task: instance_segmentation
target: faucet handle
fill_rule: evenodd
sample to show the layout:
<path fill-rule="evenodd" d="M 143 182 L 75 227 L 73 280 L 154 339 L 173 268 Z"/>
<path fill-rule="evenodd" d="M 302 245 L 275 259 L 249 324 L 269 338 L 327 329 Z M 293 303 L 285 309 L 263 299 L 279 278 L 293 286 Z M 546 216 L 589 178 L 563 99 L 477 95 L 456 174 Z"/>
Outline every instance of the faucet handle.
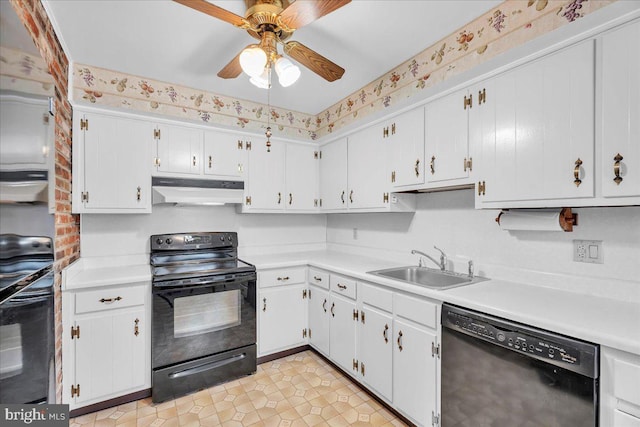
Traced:
<path fill-rule="evenodd" d="M 440 267 L 443 272 L 446 269 L 447 257 L 446 253 L 442 250 L 438 248 L 438 247 L 434 245 L 434 248 L 440 252 L 441 253 L 440 260 Z"/>

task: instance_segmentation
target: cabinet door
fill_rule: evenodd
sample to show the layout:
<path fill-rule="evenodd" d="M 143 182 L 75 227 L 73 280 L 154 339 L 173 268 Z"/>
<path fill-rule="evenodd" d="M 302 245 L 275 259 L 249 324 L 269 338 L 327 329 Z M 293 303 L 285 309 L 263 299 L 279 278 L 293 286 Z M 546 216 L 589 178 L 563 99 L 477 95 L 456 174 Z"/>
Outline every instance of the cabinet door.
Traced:
<path fill-rule="evenodd" d="M 89 122 L 88 129 L 79 131 L 84 155 L 80 166 L 84 173 L 84 191 L 87 195 L 86 199 L 81 201 L 86 211 L 106 211 L 113 209 L 151 211 L 151 189 L 149 160 L 150 154 L 149 139 L 152 132 L 152 126 L 146 122 L 97 114 L 84 114 L 83 118 Z"/>
<path fill-rule="evenodd" d="M 347 182 L 347 139 L 344 138 L 325 145 L 321 149 L 322 155 L 320 161 L 320 195 L 323 210 L 346 210 L 348 205 Z"/>
<path fill-rule="evenodd" d="M 380 208 L 385 207 L 384 194 L 390 188 L 386 170 L 386 156 L 385 145 L 380 126 L 379 125 L 364 129 L 350 136 L 348 140 L 348 181 L 349 189 L 347 197 L 350 209 L 371 208 Z"/>
<path fill-rule="evenodd" d="M 427 181 L 431 183 L 439 182 L 446 186 L 446 181 L 465 179 L 469 176 L 466 164 L 468 157 L 468 116 L 474 104 L 467 106 L 464 100 L 469 98 L 468 91 L 464 89 L 436 100 L 426 105 L 425 110 L 425 154 Z"/>
<path fill-rule="evenodd" d="M 309 320 L 310 344 L 324 354 L 328 356 L 330 353 L 329 339 L 330 329 L 330 305 L 329 294 L 326 290 L 313 286 L 310 287 L 309 310 Z"/>
<path fill-rule="evenodd" d="M 432 412 L 437 413 L 436 402 L 437 381 L 436 370 L 437 366 L 436 360 L 431 353 L 431 345 L 436 343 L 436 335 L 429 331 L 410 324 L 395 318 L 394 323 L 394 337 L 395 335 L 393 362 L 393 402 L 395 407 L 422 425 L 430 424 Z"/>
<path fill-rule="evenodd" d="M 315 210 L 318 206 L 318 152 L 317 147 L 309 145 L 293 144 L 286 144 L 286 171 L 285 175 L 286 191 L 286 210 L 293 210 L 303 211 Z"/>
<path fill-rule="evenodd" d="M 0 97 L 0 121 L 1 125 L 0 130 L 0 164 L 8 169 L 47 169 L 47 157 L 51 148 L 49 139 L 50 129 L 53 125 L 53 121 L 48 112 L 48 104 L 46 100 L 40 100 L 4 95 Z"/>
<path fill-rule="evenodd" d="M 156 138 L 157 142 L 157 172 L 166 173 L 197 175 L 202 172 L 203 134 L 203 130 L 171 125 L 158 125 L 159 136 Z"/>
<path fill-rule="evenodd" d="M 241 169 L 242 171 L 242 164 L 241 157 L 244 152 L 242 142 L 239 138 L 227 133 L 208 130 L 204 132 L 204 175 L 213 175 L 225 179 L 230 179 L 235 181 L 242 180 Z"/>
<path fill-rule="evenodd" d="M 363 309 L 364 320 L 361 324 L 359 337 L 360 345 L 358 353 L 360 359 L 362 380 L 381 395 L 390 401 L 392 400 L 392 374 L 393 324 L 391 315 L 371 308 Z"/>
<path fill-rule="evenodd" d="M 636 41 L 640 36 L 640 20 L 605 34 L 602 39 L 602 192 L 605 197 L 640 196 L 640 54 Z M 618 171 L 619 180 L 615 172 Z"/>
<path fill-rule="evenodd" d="M 307 326 L 305 304 L 306 300 L 303 299 L 303 291 L 306 285 L 296 285 L 294 286 L 283 286 L 266 289 L 260 291 L 258 310 L 259 324 L 259 333 L 258 354 L 264 355 L 304 344 L 305 339 L 302 334 Z"/>
<path fill-rule="evenodd" d="M 279 210 L 284 209 L 285 199 L 284 183 L 285 177 L 285 144 L 279 141 L 272 140 L 272 145 L 269 153 L 264 143 L 254 143 L 248 153 L 248 161 L 247 182 L 245 186 L 245 191 L 246 195 L 251 201 L 250 205 L 245 205 L 245 209 L 268 209 Z"/>
<path fill-rule="evenodd" d="M 145 383 L 145 373 L 148 369 L 148 365 L 145 360 L 145 346 L 147 331 L 144 314 L 144 307 L 131 311 L 114 313 L 108 310 L 95 315 L 81 318 L 75 322 L 75 326 L 80 328 L 80 337 L 75 339 L 75 382 L 80 388 L 80 394 L 75 399 L 76 404 L 115 394 L 126 394 L 126 391 L 143 387 Z"/>
<path fill-rule="evenodd" d="M 330 359 L 348 372 L 353 372 L 354 368 L 353 363 L 356 357 L 356 321 L 354 318 L 355 302 L 332 294 L 331 301 L 330 312 L 331 316 L 330 331 Z"/>
<path fill-rule="evenodd" d="M 388 128 L 388 137 L 386 131 L 384 139 L 387 145 L 386 149 L 391 162 L 390 167 L 391 171 L 388 177 L 391 181 L 394 188 L 424 183 L 424 152 L 425 148 L 424 119 L 424 108 L 417 108 L 393 118 L 384 128 Z"/>

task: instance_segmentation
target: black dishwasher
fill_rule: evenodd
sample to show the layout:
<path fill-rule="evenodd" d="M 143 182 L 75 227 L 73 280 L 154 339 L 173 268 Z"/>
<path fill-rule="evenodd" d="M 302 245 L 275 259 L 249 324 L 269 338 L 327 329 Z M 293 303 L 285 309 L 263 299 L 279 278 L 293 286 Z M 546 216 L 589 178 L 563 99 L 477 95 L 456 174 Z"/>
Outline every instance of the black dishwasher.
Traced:
<path fill-rule="evenodd" d="M 444 303 L 442 311 L 442 375 L 441 410 L 443 427 L 495 427 L 499 426 L 548 427 L 589 427 L 598 425 L 598 382 L 599 346 Z"/>

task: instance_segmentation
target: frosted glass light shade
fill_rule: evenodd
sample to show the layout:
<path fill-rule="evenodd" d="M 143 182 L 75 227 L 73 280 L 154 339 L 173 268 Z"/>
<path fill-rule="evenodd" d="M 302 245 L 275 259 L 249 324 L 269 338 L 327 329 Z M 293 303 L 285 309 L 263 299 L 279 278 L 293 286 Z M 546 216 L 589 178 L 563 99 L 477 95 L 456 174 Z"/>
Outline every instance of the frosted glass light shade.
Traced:
<path fill-rule="evenodd" d="M 243 50 L 239 58 L 241 67 L 245 73 L 252 77 L 260 76 L 263 72 L 267 63 L 267 55 L 258 45 L 253 45 Z"/>
<path fill-rule="evenodd" d="M 250 80 L 251 83 L 259 88 L 266 89 L 268 89 L 270 85 L 269 82 L 269 77 L 268 68 L 265 67 L 262 74 L 258 76 L 251 77 Z"/>
<path fill-rule="evenodd" d="M 280 85 L 284 87 L 288 87 L 297 81 L 300 76 L 301 72 L 299 68 L 295 65 L 288 59 L 283 57 L 279 57 L 275 63 L 275 69 L 278 76 Z"/>

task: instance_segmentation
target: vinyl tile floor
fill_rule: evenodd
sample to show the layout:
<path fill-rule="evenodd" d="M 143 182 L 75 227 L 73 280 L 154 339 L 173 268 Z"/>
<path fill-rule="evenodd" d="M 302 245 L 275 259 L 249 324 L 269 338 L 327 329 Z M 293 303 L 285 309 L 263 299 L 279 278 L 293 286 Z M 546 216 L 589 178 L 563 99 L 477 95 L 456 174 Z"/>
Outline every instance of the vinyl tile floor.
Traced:
<path fill-rule="evenodd" d="M 70 427 L 96 427 L 109 426 L 128 427 L 223 426 L 227 427 L 246 426 L 287 427 L 310 426 L 402 426 L 406 425 L 383 407 L 373 398 L 312 351 L 306 351 L 259 365 L 256 374 L 207 389 L 171 401 L 155 404 L 148 398 L 70 419 Z"/>

